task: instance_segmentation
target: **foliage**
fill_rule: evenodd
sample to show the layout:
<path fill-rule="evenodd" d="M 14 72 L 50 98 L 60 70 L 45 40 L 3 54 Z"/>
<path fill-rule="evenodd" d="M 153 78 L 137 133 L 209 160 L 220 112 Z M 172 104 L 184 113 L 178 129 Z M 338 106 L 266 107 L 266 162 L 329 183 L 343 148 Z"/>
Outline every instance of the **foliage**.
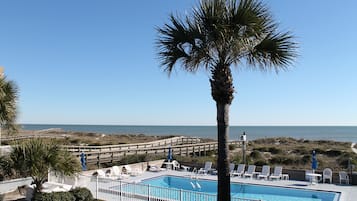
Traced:
<path fill-rule="evenodd" d="M 1 78 L 0 76 L 0 127 L 4 127 L 7 133 L 11 134 L 15 133 L 17 129 L 17 125 L 15 123 L 16 118 L 17 114 L 17 107 L 16 105 L 18 97 L 18 90 L 16 85 L 14 82 L 6 80 L 6 77 L 2 76 Z"/>
<path fill-rule="evenodd" d="M 13 167 L 22 177 L 31 176 L 35 185 L 36 183 L 36 191 L 40 191 L 42 189 L 42 185 L 45 181 L 49 170 L 54 172 L 58 174 L 68 175 L 72 175 L 75 173 L 80 171 L 80 165 L 78 160 L 72 155 L 68 152 L 61 149 L 59 145 L 53 141 L 48 143 L 44 142 L 42 139 L 36 138 L 24 141 L 19 145 L 14 147 L 10 155 L 11 159 L 13 162 Z"/>
<path fill-rule="evenodd" d="M 237 145 L 233 144 L 229 144 L 229 150 L 231 151 L 236 149 L 237 147 Z"/>
<path fill-rule="evenodd" d="M 5 178 L 13 175 L 12 168 L 13 164 L 11 159 L 7 156 L 0 156 L 0 181 L 3 181 Z"/>
<path fill-rule="evenodd" d="M 296 44 L 289 32 L 277 32 L 277 25 L 274 21 L 271 14 L 266 6 L 257 0 L 243 0 L 239 1 L 231 0 L 208 0 L 206 1 L 201 1 L 199 6 L 193 10 L 191 14 L 182 19 L 171 14 L 169 23 L 158 29 L 159 36 L 157 42 L 158 50 L 158 54 L 165 71 L 170 75 L 176 64 L 182 64 L 183 69 L 189 72 L 195 72 L 202 68 L 210 71 L 211 94 L 216 103 L 217 110 L 218 139 L 221 149 L 218 154 L 218 198 L 220 200 L 230 199 L 229 178 L 226 173 L 228 169 L 228 152 L 227 147 L 228 129 L 228 116 L 229 106 L 232 102 L 234 90 L 231 70 L 231 66 L 241 64 L 244 60 L 251 67 L 266 71 L 271 69 L 278 71 L 287 67 L 293 60 L 296 56 Z"/>
<path fill-rule="evenodd" d="M 254 165 L 259 166 L 267 165 L 268 163 L 264 160 L 257 160 L 259 161 L 255 161 L 254 164 Z"/>
<path fill-rule="evenodd" d="M 74 195 L 70 192 L 61 192 L 43 193 L 38 192 L 34 194 L 33 201 L 76 201 L 76 199 Z"/>
<path fill-rule="evenodd" d="M 95 200 L 92 195 L 90 190 L 86 188 L 76 188 L 74 189 L 73 189 L 68 192 L 56 192 L 48 193 L 36 192 L 32 200 L 35 201 L 93 201 Z"/>
<path fill-rule="evenodd" d="M 250 153 L 250 157 L 254 159 L 261 159 L 262 157 L 261 153 L 259 151 L 255 150 Z"/>
<path fill-rule="evenodd" d="M 95 199 L 93 197 L 90 190 L 86 188 L 75 188 L 70 191 L 74 196 L 76 201 L 91 201 Z"/>

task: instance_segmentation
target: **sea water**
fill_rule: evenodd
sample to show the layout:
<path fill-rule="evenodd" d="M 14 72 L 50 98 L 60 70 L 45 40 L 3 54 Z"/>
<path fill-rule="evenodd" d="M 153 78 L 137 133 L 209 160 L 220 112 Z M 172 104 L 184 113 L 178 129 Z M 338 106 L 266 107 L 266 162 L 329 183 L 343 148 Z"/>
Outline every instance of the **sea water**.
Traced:
<path fill-rule="evenodd" d="M 346 142 L 357 142 L 357 126 L 229 126 L 229 136 L 230 140 L 238 140 L 244 131 L 245 132 L 248 140 L 252 140 L 261 138 L 280 137 L 292 137 L 298 139 L 321 140 L 330 140 Z M 57 124 L 53 125 L 47 124 L 23 124 L 22 127 L 25 130 L 38 130 L 54 128 L 59 128 L 65 131 L 70 131 L 93 132 L 105 134 L 133 134 L 156 135 L 179 135 L 199 137 L 217 139 L 217 130 L 216 126 L 141 126 L 109 125 L 61 125 Z"/>

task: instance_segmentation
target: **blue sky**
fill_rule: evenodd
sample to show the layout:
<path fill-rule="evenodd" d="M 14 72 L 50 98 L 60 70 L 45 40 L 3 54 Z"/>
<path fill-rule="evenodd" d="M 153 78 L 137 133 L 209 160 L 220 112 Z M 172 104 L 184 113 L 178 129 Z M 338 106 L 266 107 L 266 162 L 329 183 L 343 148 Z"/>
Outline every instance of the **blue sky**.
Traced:
<path fill-rule="evenodd" d="M 0 66 L 4 67 L 7 78 L 16 81 L 20 91 L 18 123 L 143 125 L 215 125 L 216 117 L 216 108 L 210 94 L 209 73 L 202 71 L 192 74 L 177 69 L 170 78 L 160 69 L 154 44 L 157 36 L 155 28 L 164 25 L 170 12 L 182 14 L 189 13 L 198 1 L 190 0 L 123 1 L 67 0 L 58 1 L 36 0 L 31 1 L 19 0 L 0 1 L 1 10 L 0 15 Z M 246 66 L 237 67 L 234 71 L 235 98 L 230 109 L 230 125 L 357 125 L 357 62 L 356 58 L 357 32 L 356 13 L 357 2 L 350 0 L 341 2 L 329 0 L 303 0 L 295 1 L 265 0 L 282 31 L 291 31 L 299 44 L 299 57 L 289 71 L 276 74 L 247 70 Z"/>

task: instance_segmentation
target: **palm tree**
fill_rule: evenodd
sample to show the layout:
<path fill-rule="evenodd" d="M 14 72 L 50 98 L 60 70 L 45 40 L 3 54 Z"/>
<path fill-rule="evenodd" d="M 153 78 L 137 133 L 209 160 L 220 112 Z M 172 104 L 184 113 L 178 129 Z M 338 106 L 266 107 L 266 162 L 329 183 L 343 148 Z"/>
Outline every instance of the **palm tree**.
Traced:
<path fill-rule="evenodd" d="M 16 120 L 17 110 L 16 104 L 18 96 L 18 91 L 16 86 L 14 82 L 6 80 L 6 77 L 2 76 L 0 76 L 0 147 L 1 145 L 1 129 L 3 125 L 4 127 L 8 133 L 12 133 L 17 130 L 16 129 L 15 120 Z"/>
<path fill-rule="evenodd" d="M 31 176 L 35 185 L 35 191 L 39 192 L 42 188 L 42 184 L 46 181 L 48 175 L 48 171 L 52 171 L 60 175 L 66 175 L 70 176 L 80 171 L 80 166 L 79 161 L 72 155 L 69 152 L 62 150 L 58 143 L 54 141 L 48 142 L 43 141 L 42 139 L 35 138 L 23 142 L 17 146 L 14 147 L 10 155 L 13 164 L 13 168 L 22 176 Z"/>
<path fill-rule="evenodd" d="M 159 59 L 164 70 L 170 75 L 176 65 L 180 63 L 184 70 L 191 72 L 195 72 L 202 67 L 210 71 L 211 75 L 210 80 L 211 90 L 211 94 L 216 103 L 217 113 L 218 151 L 217 167 L 218 171 L 218 200 L 225 201 L 230 200 L 230 187 L 229 164 L 228 146 L 229 108 L 232 102 L 234 90 L 231 71 L 231 67 L 240 65 L 247 62 L 247 66 L 265 71 L 272 69 L 277 72 L 282 69 L 287 69 L 288 65 L 292 63 L 296 55 L 297 44 L 293 40 L 293 36 L 288 32 L 278 32 L 276 22 L 275 24 L 270 13 L 266 6 L 257 0 L 202 0 L 199 6 L 192 11 L 192 15 L 186 16 L 182 19 L 171 14 L 170 17 L 170 23 L 165 24 L 162 28 L 158 28 L 158 38 L 157 42 Z"/>

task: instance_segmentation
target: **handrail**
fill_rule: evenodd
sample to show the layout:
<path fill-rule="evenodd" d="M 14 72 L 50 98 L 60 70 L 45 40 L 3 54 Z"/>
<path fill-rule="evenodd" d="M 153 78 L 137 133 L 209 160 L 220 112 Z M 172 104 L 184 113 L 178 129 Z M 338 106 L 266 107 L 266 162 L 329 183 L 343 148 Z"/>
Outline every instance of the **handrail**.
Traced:
<path fill-rule="evenodd" d="M 89 150 L 93 150 L 100 149 L 98 150 L 105 149 L 123 149 L 127 148 L 128 149 L 133 148 L 137 149 L 138 148 L 146 147 L 163 146 L 179 144 L 179 143 L 184 144 L 195 144 L 200 142 L 201 141 L 199 138 L 189 137 L 179 136 L 181 137 L 175 137 L 151 142 L 139 143 L 128 144 L 112 145 L 95 146 L 79 145 L 81 146 L 75 145 L 65 145 L 61 147 L 68 149 L 67 150 L 71 151 L 71 149 L 75 151 Z"/>

